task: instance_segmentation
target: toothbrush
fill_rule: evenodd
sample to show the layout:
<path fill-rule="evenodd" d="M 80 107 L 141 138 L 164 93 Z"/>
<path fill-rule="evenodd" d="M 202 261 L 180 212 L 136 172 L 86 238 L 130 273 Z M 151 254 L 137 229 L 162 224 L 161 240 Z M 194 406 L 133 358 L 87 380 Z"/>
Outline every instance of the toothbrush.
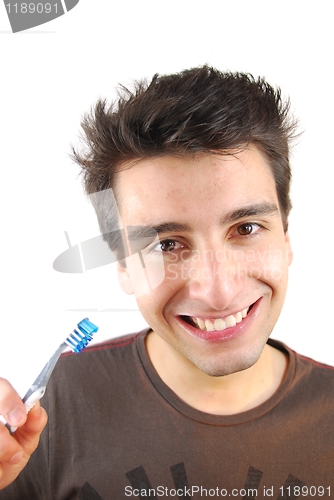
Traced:
<path fill-rule="evenodd" d="M 28 390 L 22 400 L 25 405 L 27 413 L 29 412 L 32 407 L 36 404 L 36 402 L 42 398 L 46 390 L 46 386 L 58 360 L 63 351 L 69 346 L 75 353 L 79 353 L 86 348 L 88 344 L 92 339 L 94 333 L 98 330 L 97 326 L 90 322 L 88 318 L 85 318 L 77 324 L 77 329 L 74 330 L 56 350 L 52 356 Z M 15 432 L 16 428 L 5 422 L 2 416 L 0 416 L 0 420 L 4 423 L 11 433 Z"/>

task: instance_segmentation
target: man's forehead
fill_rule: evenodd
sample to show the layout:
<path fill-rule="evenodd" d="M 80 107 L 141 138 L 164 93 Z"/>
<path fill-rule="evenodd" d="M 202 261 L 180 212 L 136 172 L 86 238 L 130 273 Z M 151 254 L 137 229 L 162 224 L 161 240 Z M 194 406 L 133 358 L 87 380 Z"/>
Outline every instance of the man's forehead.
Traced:
<path fill-rule="evenodd" d="M 146 179 L 148 169 L 151 173 L 161 174 L 163 170 L 168 169 L 168 175 L 172 178 L 178 176 L 182 168 L 186 167 L 187 172 L 191 167 L 195 168 L 202 167 L 201 170 L 207 170 L 209 165 L 216 168 L 223 167 L 224 170 L 229 170 L 229 166 L 233 163 L 232 167 L 232 171 L 236 171 L 238 163 L 240 167 L 251 158 L 250 162 L 254 164 L 259 163 L 266 166 L 269 172 L 272 174 L 268 160 L 264 153 L 254 144 L 250 144 L 240 148 L 223 151 L 211 151 L 199 152 L 194 154 L 172 155 L 161 155 L 130 160 L 121 164 L 115 174 L 114 179 L 115 185 L 122 185 L 124 180 L 128 178 L 137 180 L 141 178 Z"/>
<path fill-rule="evenodd" d="M 150 226 L 171 220 L 175 221 L 175 217 L 162 220 L 161 217 L 170 213 L 189 214 L 203 210 L 213 210 L 221 212 L 220 216 L 238 210 L 247 205 L 256 205 L 260 203 L 274 203 L 278 205 L 275 182 L 272 172 L 263 156 L 257 149 L 249 148 L 241 153 L 237 158 L 229 156 L 227 162 L 224 156 L 210 155 L 194 160 L 169 157 L 155 158 L 134 163 L 119 171 L 115 179 L 115 191 L 119 209 L 121 214 L 136 219 L 140 219 L 143 224 Z M 185 217 L 186 221 L 190 221 L 189 217 Z M 178 217 L 177 223 L 182 220 Z"/>

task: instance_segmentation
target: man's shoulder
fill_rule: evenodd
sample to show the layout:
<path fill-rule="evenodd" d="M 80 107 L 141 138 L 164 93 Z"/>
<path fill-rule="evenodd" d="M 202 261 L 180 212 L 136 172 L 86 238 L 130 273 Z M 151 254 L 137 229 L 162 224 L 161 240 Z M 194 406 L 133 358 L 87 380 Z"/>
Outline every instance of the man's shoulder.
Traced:
<path fill-rule="evenodd" d="M 287 381 L 290 388 L 290 391 L 297 390 L 297 392 L 303 392 L 310 397 L 311 393 L 315 398 L 321 398 L 324 394 L 333 396 L 333 402 L 334 400 L 334 367 L 330 365 L 307 356 L 300 353 L 281 342 L 276 340 L 271 340 L 270 345 L 286 352 L 289 358 L 289 365 L 287 375 Z"/>
<path fill-rule="evenodd" d="M 91 391 L 97 390 L 101 392 L 101 388 L 107 385 L 111 388 L 122 384 L 126 384 L 128 380 L 140 372 L 142 365 L 138 351 L 140 350 L 139 344 L 144 343 L 145 336 L 148 330 L 143 330 L 139 332 L 112 338 L 88 347 L 80 353 L 74 353 L 70 351 L 63 353 L 58 361 L 48 385 L 48 390 L 49 394 L 57 392 L 66 392 L 70 393 L 73 387 L 77 393 L 80 387 L 84 387 L 84 391 L 87 391 L 89 386 Z M 68 381 L 70 381 L 71 388 L 68 388 Z"/>
<path fill-rule="evenodd" d="M 108 339 L 101 342 L 97 342 L 89 346 L 79 354 L 91 355 L 95 352 L 97 353 L 103 351 L 111 351 L 129 346 L 136 343 L 141 340 L 138 339 L 144 339 L 149 329 L 147 328 L 138 332 L 126 334 Z M 67 351 L 61 355 L 61 359 L 74 356 L 76 355 L 72 351 Z"/>
<path fill-rule="evenodd" d="M 83 377 L 93 377 L 95 380 L 99 375 L 103 378 L 107 372 L 114 378 L 117 378 L 120 373 L 127 369 L 132 372 L 139 369 L 141 365 L 140 355 L 141 345 L 144 345 L 146 335 L 149 329 L 145 329 L 138 332 L 115 337 L 103 341 L 89 346 L 78 354 L 71 351 L 67 351 L 61 355 L 53 375 L 53 380 L 76 377 L 76 373 Z"/>
<path fill-rule="evenodd" d="M 291 351 L 296 360 L 296 378 L 304 376 L 310 384 L 312 380 L 313 387 L 323 390 L 334 395 L 334 367 L 330 365 L 307 356 L 293 350 Z"/>
<path fill-rule="evenodd" d="M 141 332 L 131 333 L 111 338 L 94 344 L 89 346 L 85 350 L 85 352 L 91 352 L 104 350 L 113 349 L 124 347 L 132 344 L 137 341 L 139 336 L 143 334 L 142 330 Z"/>

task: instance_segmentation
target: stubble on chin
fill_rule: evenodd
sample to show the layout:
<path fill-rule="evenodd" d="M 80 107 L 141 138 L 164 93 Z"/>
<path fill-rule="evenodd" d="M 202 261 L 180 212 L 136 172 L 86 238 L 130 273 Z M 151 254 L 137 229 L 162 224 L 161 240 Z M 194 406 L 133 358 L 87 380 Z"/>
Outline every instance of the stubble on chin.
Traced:
<path fill-rule="evenodd" d="M 180 347 L 180 353 L 196 368 L 203 373 L 211 377 L 223 377 L 247 370 L 256 364 L 260 358 L 265 345 L 265 343 L 254 346 L 245 352 L 240 352 L 237 350 L 234 352 L 230 352 L 223 350 L 223 352 L 214 352 L 202 354 L 191 352 L 187 346 Z"/>

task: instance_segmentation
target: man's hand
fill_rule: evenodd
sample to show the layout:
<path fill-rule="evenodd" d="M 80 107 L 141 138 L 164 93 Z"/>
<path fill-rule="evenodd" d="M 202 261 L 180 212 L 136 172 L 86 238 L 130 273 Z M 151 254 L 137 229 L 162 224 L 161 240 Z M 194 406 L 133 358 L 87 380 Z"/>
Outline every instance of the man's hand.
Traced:
<path fill-rule="evenodd" d="M 47 416 L 45 411 L 40 405 L 38 401 L 27 416 L 25 407 L 20 397 L 7 380 L 0 378 L 0 413 L 10 425 L 17 427 L 17 430 L 11 435 L 6 427 L 0 422 L 0 489 L 4 488 L 14 481 L 18 475 L 27 463 L 31 455 L 38 445 L 40 435 L 47 422 Z"/>

